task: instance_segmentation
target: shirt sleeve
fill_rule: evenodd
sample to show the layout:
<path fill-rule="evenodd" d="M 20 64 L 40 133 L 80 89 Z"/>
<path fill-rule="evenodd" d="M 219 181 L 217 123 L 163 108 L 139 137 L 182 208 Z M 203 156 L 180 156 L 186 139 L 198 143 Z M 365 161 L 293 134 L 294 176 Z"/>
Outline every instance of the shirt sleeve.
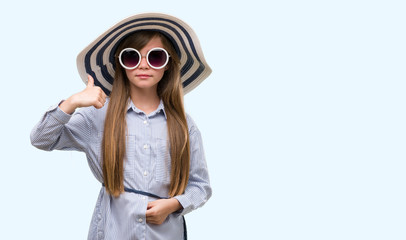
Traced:
<path fill-rule="evenodd" d="M 48 109 L 48 110 L 33 129 L 30 136 L 32 145 L 43 150 L 50 151 L 55 149 L 60 150 L 73 150 L 85 152 L 91 135 L 91 127 L 92 127 L 89 115 L 91 108 L 81 108 L 71 115 L 64 112 L 60 109 L 58 105 L 56 105 Z"/>
<path fill-rule="evenodd" d="M 210 184 L 208 170 L 203 147 L 203 144 L 200 132 L 191 119 L 189 120 L 194 124 L 192 124 L 189 135 L 190 135 L 190 164 L 189 181 L 184 194 L 173 197 L 179 201 L 183 208 L 178 214 L 184 215 L 204 205 L 212 195 L 212 190 Z"/>

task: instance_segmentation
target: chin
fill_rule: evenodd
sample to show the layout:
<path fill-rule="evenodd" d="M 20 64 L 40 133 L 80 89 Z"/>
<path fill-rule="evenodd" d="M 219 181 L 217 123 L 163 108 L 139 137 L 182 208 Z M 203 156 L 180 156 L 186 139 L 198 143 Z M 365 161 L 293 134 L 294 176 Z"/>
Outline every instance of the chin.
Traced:
<path fill-rule="evenodd" d="M 154 84 L 147 83 L 143 84 L 133 84 L 134 87 L 140 89 L 144 90 L 152 88 L 156 89 L 157 85 L 158 84 Z"/>

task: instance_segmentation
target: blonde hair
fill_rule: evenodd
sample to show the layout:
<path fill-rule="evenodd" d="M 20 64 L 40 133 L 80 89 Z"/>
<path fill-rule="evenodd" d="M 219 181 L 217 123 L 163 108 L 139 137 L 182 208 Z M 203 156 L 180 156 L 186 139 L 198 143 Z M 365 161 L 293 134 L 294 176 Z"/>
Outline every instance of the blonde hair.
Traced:
<path fill-rule="evenodd" d="M 116 57 L 123 48 L 132 47 L 136 49 L 142 49 L 152 38 L 159 37 L 170 56 L 168 67 L 158 85 L 157 90 L 157 94 L 163 101 L 167 118 L 167 124 L 169 144 L 170 148 L 171 166 L 169 194 L 172 197 L 178 195 L 183 194 L 187 185 L 189 177 L 190 158 L 189 139 L 188 129 L 183 102 L 183 89 L 180 77 L 180 65 L 179 58 L 171 42 L 161 33 L 154 31 L 140 31 L 132 34 L 125 38 L 120 44 L 116 51 Z M 116 58 L 115 67 L 116 65 L 114 81 L 106 116 L 102 144 L 103 166 L 103 177 L 106 191 L 117 198 L 124 190 L 124 158 L 126 150 L 126 130 L 127 132 L 126 118 L 127 104 L 130 97 L 130 90 L 129 81 L 123 69 Z"/>

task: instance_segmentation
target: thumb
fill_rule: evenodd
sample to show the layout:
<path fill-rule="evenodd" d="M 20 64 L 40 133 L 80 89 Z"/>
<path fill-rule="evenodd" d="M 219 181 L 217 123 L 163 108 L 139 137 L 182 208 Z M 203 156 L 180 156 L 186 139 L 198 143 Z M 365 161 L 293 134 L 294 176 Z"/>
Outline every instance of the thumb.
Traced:
<path fill-rule="evenodd" d="M 93 80 L 92 76 L 88 75 L 88 80 L 86 88 L 87 86 L 87 88 L 95 86 L 94 85 L 94 78 Z"/>

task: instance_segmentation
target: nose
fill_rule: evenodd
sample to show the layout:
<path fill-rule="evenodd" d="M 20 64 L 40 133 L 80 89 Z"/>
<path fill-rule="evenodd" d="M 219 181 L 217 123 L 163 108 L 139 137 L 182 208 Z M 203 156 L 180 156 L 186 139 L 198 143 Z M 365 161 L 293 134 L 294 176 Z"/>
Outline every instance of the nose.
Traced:
<path fill-rule="evenodd" d="M 146 57 L 147 56 L 142 56 L 140 62 L 139 66 L 138 67 L 138 68 L 143 69 L 148 69 L 149 67 Z"/>

